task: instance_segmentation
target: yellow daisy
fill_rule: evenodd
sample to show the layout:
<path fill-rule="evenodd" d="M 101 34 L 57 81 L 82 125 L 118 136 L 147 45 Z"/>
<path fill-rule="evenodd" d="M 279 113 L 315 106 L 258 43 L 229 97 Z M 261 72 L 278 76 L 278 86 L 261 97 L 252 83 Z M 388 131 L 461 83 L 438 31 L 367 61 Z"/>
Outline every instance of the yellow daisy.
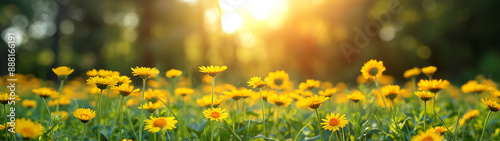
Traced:
<path fill-rule="evenodd" d="M 357 90 L 353 91 L 350 95 L 347 95 L 347 99 L 349 99 L 354 102 L 356 103 L 362 100 L 366 99 L 366 96 L 359 91 Z"/>
<path fill-rule="evenodd" d="M 86 72 L 86 74 L 87 76 L 92 77 L 97 76 L 98 75 L 98 71 L 95 69 L 93 69 Z"/>
<path fill-rule="evenodd" d="M 469 81 L 461 87 L 462 92 L 467 93 L 475 93 L 480 94 L 485 91 L 487 90 L 487 86 L 483 84 L 478 83 L 478 81 L 472 80 L 470 81 Z"/>
<path fill-rule="evenodd" d="M 143 103 L 145 104 L 137 108 L 141 109 L 146 110 L 151 113 L 155 112 L 157 109 L 161 108 L 161 105 L 157 103 L 154 104 L 151 102 L 147 103 Z"/>
<path fill-rule="evenodd" d="M 265 82 L 260 78 L 262 77 L 253 77 L 246 83 L 250 84 L 247 86 L 252 86 L 254 88 L 262 88 L 265 84 Z"/>
<path fill-rule="evenodd" d="M 194 92 L 194 90 L 189 88 L 183 87 L 179 88 L 176 88 L 175 90 L 175 94 L 178 95 L 183 96 L 183 97 L 188 95 Z"/>
<path fill-rule="evenodd" d="M 205 66 L 199 67 L 200 70 L 199 71 L 203 73 L 207 74 L 212 77 L 214 77 L 219 73 L 227 69 L 227 67 L 225 66 L 216 66 L 210 65 L 212 66 Z"/>
<path fill-rule="evenodd" d="M 418 96 L 422 101 L 427 101 L 433 98 L 434 96 L 435 98 L 435 94 L 429 91 L 415 91 L 414 94 Z"/>
<path fill-rule="evenodd" d="M 286 72 L 281 70 L 282 71 L 270 72 L 268 75 L 265 79 L 266 84 L 271 88 L 276 89 L 282 89 L 286 88 L 289 82 L 289 76 Z"/>
<path fill-rule="evenodd" d="M 129 107 L 134 105 L 138 105 L 139 103 L 139 101 L 133 98 L 132 98 L 128 100 L 127 99 L 126 106 Z"/>
<path fill-rule="evenodd" d="M 171 69 L 166 72 L 166 76 L 167 78 L 171 78 L 178 77 L 182 75 L 182 71 L 175 69 Z"/>
<path fill-rule="evenodd" d="M 65 106 L 70 104 L 71 102 L 71 100 L 69 98 L 65 97 L 61 97 L 59 100 L 59 105 L 61 106 Z M 53 99 L 55 100 L 51 100 L 47 102 L 47 105 L 51 107 L 57 106 L 57 103 L 58 105 L 57 99 Z"/>
<path fill-rule="evenodd" d="M 276 92 L 272 90 L 263 90 L 261 91 L 263 100 L 267 101 L 267 98 L 273 95 L 276 95 Z"/>
<path fill-rule="evenodd" d="M 37 104 L 38 103 L 34 100 L 23 100 L 22 105 L 24 107 L 29 108 L 32 109 L 30 108 L 35 108 Z"/>
<path fill-rule="evenodd" d="M 44 128 L 38 124 L 33 122 L 29 119 L 21 118 L 23 119 L 16 119 L 15 122 L 15 130 L 14 128 L 15 133 L 19 134 L 22 138 L 36 139 L 39 136 L 43 134 L 43 132 Z"/>
<path fill-rule="evenodd" d="M 487 105 L 490 110 L 494 112 L 498 112 L 496 111 L 500 110 L 500 104 L 498 102 L 488 99 L 481 99 L 481 102 L 486 105 Z"/>
<path fill-rule="evenodd" d="M 80 108 L 76 109 L 73 113 L 73 114 L 76 118 L 80 119 L 82 123 L 86 123 L 90 121 L 91 119 L 95 118 L 96 114 L 95 111 L 92 110 L 87 108 Z"/>
<path fill-rule="evenodd" d="M 19 101 L 20 99 L 18 95 L 13 96 L 16 98 L 11 99 L 11 96 L 7 93 L 2 93 L 4 94 L 0 94 L 0 103 L 5 105 L 6 104 L 10 103 L 8 102 L 13 100 L 15 101 Z"/>
<path fill-rule="evenodd" d="M 479 110 L 472 110 L 467 112 L 466 112 L 460 120 L 459 122 L 459 126 L 463 126 L 461 125 L 465 124 L 466 121 L 478 116 L 479 116 L 480 113 Z"/>
<path fill-rule="evenodd" d="M 157 117 L 150 116 L 150 119 L 146 119 L 145 121 L 146 125 L 145 126 L 145 130 L 148 130 L 148 132 L 152 132 L 154 133 L 158 132 L 162 130 L 165 131 L 170 129 L 174 129 L 176 128 L 175 125 L 178 121 L 173 117 L 161 117 L 155 118 Z"/>
<path fill-rule="evenodd" d="M 429 132 L 433 132 L 437 133 L 441 135 L 444 135 L 445 132 L 449 130 L 445 127 L 443 126 L 438 126 L 436 127 L 435 127 L 429 130 Z"/>
<path fill-rule="evenodd" d="M 128 76 L 124 76 L 114 75 L 110 77 L 115 80 L 117 83 L 117 85 L 126 84 L 128 84 L 132 82 Z"/>
<path fill-rule="evenodd" d="M 450 84 L 449 81 L 440 79 L 438 80 L 435 79 L 431 80 L 423 80 L 423 79 L 418 82 L 418 90 L 427 90 L 432 92 L 435 93 L 439 92 L 440 90 L 445 88 Z"/>
<path fill-rule="evenodd" d="M 322 119 L 323 123 L 321 123 L 323 129 L 330 130 L 333 132 L 334 132 L 346 126 L 348 122 L 345 116 L 346 115 L 342 115 L 339 113 L 333 113 L 333 112 L 326 116 L 326 119 Z"/>
<path fill-rule="evenodd" d="M 227 118 L 228 117 L 228 113 L 225 113 L 225 109 L 217 108 L 211 108 L 213 109 L 208 109 L 203 111 L 204 115 L 206 118 L 211 120 L 211 121 L 215 120 L 216 121 L 221 121 Z"/>
<path fill-rule="evenodd" d="M 127 96 L 131 94 L 138 93 L 139 91 L 139 89 L 134 89 L 134 86 L 130 86 L 129 84 L 125 83 L 123 84 L 122 84 L 118 86 L 113 87 L 110 89 L 117 91 L 123 96 Z"/>
<path fill-rule="evenodd" d="M 304 82 L 300 83 L 299 88 L 299 89 L 306 90 L 306 89 L 311 90 L 314 88 L 318 88 L 320 85 L 320 81 L 311 79 L 307 79 L 306 82 Z"/>
<path fill-rule="evenodd" d="M 430 131 L 424 132 L 422 133 L 413 137 L 412 137 L 411 141 L 443 141 L 444 139 L 445 138 L 438 133 L 434 132 L 433 132 L 429 130 Z"/>
<path fill-rule="evenodd" d="M 334 94 L 337 93 L 338 90 L 335 88 L 329 88 L 323 91 L 324 90 L 321 90 L 319 91 L 319 95 L 325 96 L 326 97 L 330 97 Z"/>
<path fill-rule="evenodd" d="M 414 67 L 414 68 L 407 70 L 404 72 L 404 77 L 407 78 L 418 76 L 421 72 L 419 68 L 418 67 Z"/>
<path fill-rule="evenodd" d="M 373 59 L 369 61 L 362 66 L 361 71 L 362 74 L 365 79 L 375 79 L 375 75 L 378 79 L 379 78 L 383 75 L 382 74 L 386 69 L 384 66 L 382 61 L 373 60 Z"/>
<path fill-rule="evenodd" d="M 421 69 L 422 72 L 427 75 L 432 75 L 436 72 L 437 68 L 438 67 L 432 66 L 427 66 L 429 67 L 425 67 Z"/>
<path fill-rule="evenodd" d="M 269 96 L 267 100 L 272 104 L 274 104 L 280 107 L 284 107 L 290 105 L 292 101 L 292 98 L 291 98 L 287 96 L 283 95 L 277 96 L 279 95 L 274 95 L 270 97 Z"/>
<path fill-rule="evenodd" d="M 50 88 L 43 87 L 41 88 L 33 89 L 32 92 L 38 95 L 43 98 L 47 98 L 58 94 L 58 92 L 53 90 Z"/>
<path fill-rule="evenodd" d="M 200 99 L 197 99 L 196 101 L 197 105 L 208 108 L 212 107 L 211 106 L 212 99 L 211 95 L 206 95 L 208 96 L 204 96 Z M 217 96 L 214 96 L 213 104 L 214 108 L 216 108 L 225 100 L 217 98 Z"/>
<path fill-rule="evenodd" d="M 382 86 L 381 91 L 383 96 L 391 100 L 394 100 L 400 93 L 400 87 L 397 85 L 388 85 L 383 87 Z"/>
<path fill-rule="evenodd" d="M 55 115 L 56 115 L 61 118 L 66 117 L 64 118 L 65 121 L 68 117 L 65 116 L 69 115 L 68 114 L 68 112 L 64 111 L 59 111 L 58 113 L 56 112 L 51 112 Z"/>
<path fill-rule="evenodd" d="M 138 67 L 134 68 L 131 68 L 133 76 L 137 76 L 138 75 L 143 79 L 149 79 L 150 77 L 154 77 L 158 75 L 159 74 L 159 70 L 155 68 L 143 67 Z"/>
<path fill-rule="evenodd" d="M 105 78 L 98 76 L 94 76 L 96 77 L 91 77 L 88 79 L 87 80 L 87 84 L 92 86 L 96 86 L 98 88 L 102 90 L 107 88 L 109 86 L 115 86 L 117 83 L 117 81 L 110 77 L 103 77 Z"/>
<path fill-rule="evenodd" d="M 69 75 L 75 70 L 73 69 L 72 69 L 66 66 L 59 66 L 61 67 L 53 68 L 52 67 L 52 71 L 57 75 L 60 80 L 66 80 L 68 75 Z"/>
<path fill-rule="evenodd" d="M 323 96 L 313 95 L 315 96 L 308 97 L 305 99 L 301 101 L 299 101 L 300 105 L 302 105 L 302 107 L 308 107 L 312 109 L 316 109 L 320 107 L 321 103 L 327 100 L 328 100 L 328 98 L 324 96 Z"/>

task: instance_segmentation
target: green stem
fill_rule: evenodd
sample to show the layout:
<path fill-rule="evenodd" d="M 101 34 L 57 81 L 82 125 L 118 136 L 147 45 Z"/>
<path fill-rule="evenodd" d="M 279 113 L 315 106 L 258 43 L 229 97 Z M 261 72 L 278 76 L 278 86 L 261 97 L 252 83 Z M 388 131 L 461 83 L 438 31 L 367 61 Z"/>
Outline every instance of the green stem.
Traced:
<path fill-rule="evenodd" d="M 424 101 L 424 133 L 426 130 L 426 113 L 427 115 L 426 110 L 426 101 Z"/>
<path fill-rule="evenodd" d="M 60 101 L 60 96 L 63 85 L 65 80 L 61 80 L 60 87 L 59 85 L 58 92 L 58 96 L 57 103 L 56 112 L 58 116 L 59 114 L 59 107 L 60 103 L 59 105 Z"/>
<path fill-rule="evenodd" d="M 316 109 L 315 109 L 317 117 L 318 125 L 318 130 L 320 134 L 321 141 L 323 141 L 323 136 L 321 128 L 321 119 L 320 121 L 319 111 Z"/>
<path fill-rule="evenodd" d="M 227 128 L 231 131 L 234 136 L 236 136 L 239 141 L 243 141 L 242 140 L 234 130 L 233 131 L 224 119 L 223 122 L 225 124 L 226 128 Z"/>
<path fill-rule="evenodd" d="M 119 108 L 119 140 L 123 139 L 122 138 L 122 131 L 121 133 L 123 122 L 123 110 L 122 112 L 123 106 L 123 100 L 124 96 L 122 95 L 120 95 Z"/>
<path fill-rule="evenodd" d="M 384 106 L 385 107 L 389 109 L 389 106 L 388 108 L 385 101 L 385 97 L 382 96 L 382 93 L 379 85 L 378 82 L 377 76 L 375 74 L 375 82 L 377 89 L 378 89 L 380 98 L 382 98 Z"/>
<path fill-rule="evenodd" d="M 260 88 L 259 91 L 260 95 L 261 105 L 262 112 L 263 132 L 264 136 L 266 136 L 266 126 L 265 113 L 265 109 L 264 105 L 265 106 L 263 101 L 262 92 L 262 88 Z"/>
<path fill-rule="evenodd" d="M 485 122 L 483 126 L 481 137 L 480 136 L 480 141 L 482 141 L 486 126 L 489 120 L 490 114 L 493 112 L 490 110 L 486 118 Z"/>
<path fill-rule="evenodd" d="M 161 103 L 164 104 L 164 105 L 167 109 L 174 117 L 175 119 L 179 119 L 173 112 L 166 103 L 157 96 L 155 94 L 155 97 L 159 100 L 160 100 Z M 191 141 L 191 137 L 187 131 L 184 127 L 181 121 L 178 122 L 181 128 L 188 138 L 189 141 Z"/>
<path fill-rule="evenodd" d="M 4 113 L 5 125 L 5 130 L 4 128 L 5 132 L 5 140 L 8 140 L 8 134 L 9 136 L 8 132 L 7 127 L 8 129 L 7 124 L 7 111 L 6 113 L 7 109 L 5 104 L 3 104 Z M 43 113 L 42 113 L 41 117 L 43 117 Z M 43 111 L 43 108 L 41 108 L 42 110 Z"/>
<path fill-rule="evenodd" d="M 86 129 L 86 125 L 84 122 L 83 127 L 84 125 L 83 130 L 80 140 L 81 141 L 83 141 L 85 135 Z"/>
<path fill-rule="evenodd" d="M 211 141 L 213 141 L 214 134 L 215 128 L 214 121 L 213 120 L 211 121 L 212 125 L 212 130 L 211 137 Z"/>
<path fill-rule="evenodd" d="M 168 140 L 169 141 L 171 140 L 168 132 L 165 134 L 167 134 Z"/>
<path fill-rule="evenodd" d="M 330 137 L 329 136 L 329 141 L 331 141 L 333 137 L 334 132 L 332 130 Z"/>
<path fill-rule="evenodd" d="M 101 101 L 102 97 L 103 89 L 101 89 L 100 94 L 98 96 L 97 107 L 98 105 L 97 110 L 98 110 L 97 117 L 98 115 L 97 122 L 98 129 L 97 131 L 97 135 L 98 141 L 100 141 L 100 130 L 101 124 L 100 126 L 101 116 L 101 109 L 102 105 Z"/>
<path fill-rule="evenodd" d="M 128 107 L 126 106 L 124 107 L 126 108 L 125 111 L 128 118 L 128 121 L 130 125 L 134 135 L 136 139 L 138 139 L 137 134 L 135 130 L 134 126 L 131 121 L 131 118 L 128 111 Z"/>
<path fill-rule="evenodd" d="M 140 125 L 139 130 L 140 128 L 139 133 L 139 141 L 142 141 L 142 137 L 143 123 L 144 110 L 141 110 L 140 121 L 139 120 L 140 124 L 138 125 Z M 143 106 L 144 102 L 144 96 L 146 84 L 146 79 L 143 79 L 143 83 L 142 96 L 140 104 L 140 106 Z"/>

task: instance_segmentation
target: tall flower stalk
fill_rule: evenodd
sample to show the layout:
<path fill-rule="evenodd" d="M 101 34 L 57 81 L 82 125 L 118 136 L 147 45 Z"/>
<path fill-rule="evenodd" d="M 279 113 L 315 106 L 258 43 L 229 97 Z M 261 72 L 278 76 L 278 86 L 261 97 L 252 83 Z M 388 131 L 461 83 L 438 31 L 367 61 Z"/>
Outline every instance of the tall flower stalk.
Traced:
<path fill-rule="evenodd" d="M 135 76 L 139 76 L 142 78 L 143 82 L 142 89 L 142 93 L 140 105 L 144 105 L 144 95 L 146 88 L 146 80 L 150 78 L 150 77 L 154 77 L 158 75 L 159 73 L 159 71 L 155 68 L 141 67 L 138 67 L 130 69 L 134 72 L 131 73 Z M 139 130 L 139 141 L 142 141 L 142 134 L 144 123 L 143 117 L 144 115 L 143 110 L 141 110 L 141 114 L 139 118 L 140 122 L 139 120 L 140 126 L 138 127 L 142 128 Z"/>
<path fill-rule="evenodd" d="M 201 72 L 209 75 L 210 77 L 211 75 L 212 82 L 211 99 L 211 106 L 212 110 L 214 108 L 213 103 L 214 105 L 214 95 L 215 81 L 215 77 L 218 73 L 223 71 L 227 69 L 227 67 L 225 66 L 214 66 L 210 65 L 212 66 L 205 66 L 199 67 L 200 71 Z M 212 120 L 212 131 L 211 140 L 213 141 L 213 135 L 215 128 L 214 122 Z"/>
<path fill-rule="evenodd" d="M 261 103 L 262 116 L 263 128 L 263 132 L 264 136 L 267 136 L 266 128 L 265 111 L 265 107 L 264 100 L 262 96 L 262 87 L 266 84 L 265 81 L 261 80 L 261 77 L 253 77 L 246 83 L 250 84 L 247 86 L 252 86 L 254 88 L 258 88 L 259 90 L 260 99 Z"/>

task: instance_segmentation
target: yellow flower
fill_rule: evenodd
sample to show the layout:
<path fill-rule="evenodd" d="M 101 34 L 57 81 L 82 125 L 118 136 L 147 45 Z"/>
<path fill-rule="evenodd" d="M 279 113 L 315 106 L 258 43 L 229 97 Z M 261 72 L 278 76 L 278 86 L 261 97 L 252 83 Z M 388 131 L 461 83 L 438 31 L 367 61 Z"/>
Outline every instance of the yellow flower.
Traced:
<path fill-rule="evenodd" d="M 488 106 L 488 107 L 491 111 L 496 112 L 499 110 L 500 110 L 500 104 L 498 102 L 488 99 L 481 99 L 481 102 Z"/>
<path fill-rule="evenodd" d="M 433 66 L 427 66 L 429 67 L 425 67 L 421 69 L 422 72 L 427 75 L 433 75 L 437 69 L 437 67 Z"/>
<path fill-rule="evenodd" d="M 87 84 L 92 86 L 96 86 L 98 88 L 102 90 L 102 89 L 106 89 L 109 86 L 115 86 L 117 83 L 117 81 L 110 77 L 103 77 L 105 78 L 98 76 L 94 76 L 96 77 L 91 77 L 88 79 L 87 80 Z"/>
<path fill-rule="evenodd" d="M 276 89 L 282 89 L 286 88 L 289 82 L 289 76 L 286 72 L 281 70 L 282 71 L 270 72 L 268 75 L 265 79 L 266 84 L 271 88 Z"/>
<path fill-rule="evenodd" d="M 5 128 L 5 126 L 4 125 L 0 125 L 0 130 L 4 130 Z"/>
<path fill-rule="evenodd" d="M 65 97 L 61 97 L 60 99 L 59 97 L 59 105 L 62 106 L 68 105 L 72 102 L 71 101 L 70 99 Z M 51 107 L 57 106 L 57 99 L 53 99 L 55 100 L 51 100 L 47 102 L 47 105 Z"/>
<path fill-rule="evenodd" d="M 111 76 L 117 83 L 119 85 L 124 84 L 128 84 L 132 82 L 128 76 L 124 76 L 114 75 L 112 76 Z"/>
<path fill-rule="evenodd" d="M 200 99 L 197 99 L 196 102 L 199 106 L 201 106 L 209 108 L 211 107 L 212 98 L 211 95 L 206 95 L 208 96 L 204 96 Z M 214 108 L 216 108 L 225 100 L 217 98 L 217 96 L 214 96 L 213 104 Z"/>
<path fill-rule="evenodd" d="M 18 95 L 13 96 L 16 98 L 11 99 L 10 95 L 7 93 L 2 93 L 4 94 L 0 94 L 0 103 L 6 105 L 4 104 L 8 104 L 10 100 L 19 101 L 20 99 Z"/>
<path fill-rule="evenodd" d="M 492 90 L 491 93 L 492 95 L 498 98 L 500 98 L 500 91 L 498 90 Z"/>
<path fill-rule="evenodd" d="M 333 132 L 337 131 L 338 130 L 341 128 L 345 127 L 345 124 L 346 126 L 348 122 L 345 116 L 346 115 L 342 115 L 339 113 L 333 113 L 333 112 L 328 115 L 327 115 L 326 119 L 322 119 L 323 123 L 321 123 L 323 129 L 330 130 Z"/>
<path fill-rule="evenodd" d="M 15 130 L 14 128 L 15 133 L 17 133 L 23 138 L 35 139 L 39 136 L 43 134 L 43 132 L 44 128 L 38 124 L 33 122 L 29 119 L 21 118 L 23 119 L 16 119 L 15 122 Z"/>
<path fill-rule="evenodd" d="M 145 104 L 137 108 L 141 109 L 146 110 L 151 113 L 152 113 L 158 109 L 161 108 L 161 105 L 156 103 L 154 104 L 151 102 L 147 103 L 143 103 Z"/>
<path fill-rule="evenodd" d="M 59 113 L 55 112 L 51 112 L 55 115 L 56 115 L 61 118 L 64 118 L 65 121 L 68 117 L 66 117 L 68 114 L 68 112 L 64 111 L 59 111 Z"/>
<path fill-rule="evenodd" d="M 263 90 L 261 91 L 262 95 L 262 97 L 266 102 L 267 100 L 267 98 L 273 95 L 276 95 L 276 92 L 272 90 Z"/>
<path fill-rule="evenodd" d="M 381 74 L 387 69 L 383 66 L 383 62 L 381 61 L 373 60 L 373 59 L 369 61 L 362 66 L 361 71 L 362 74 L 365 79 L 375 79 L 375 77 L 379 78 L 383 75 Z"/>
<path fill-rule="evenodd" d="M 225 109 L 217 108 L 211 108 L 213 109 L 208 109 L 203 111 L 204 115 L 206 118 L 211 120 L 212 121 L 221 121 L 227 118 L 228 117 L 228 113 L 225 113 Z"/>
<path fill-rule="evenodd" d="M 182 75 L 182 71 L 175 69 L 171 69 L 166 72 L 166 77 L 169 78 L 178 77 Z"/>
<path fill-rule="evenodd" d="M 93 69 L 86 72 L 86 74 L 87 76 L 92 77 L 97 76 L 98 75 L 98 71 L 95 69 Z"/>
<path fill-rule="evenodd" d="M 310 91 L 303 90 L 299 89 L 295 90 L 294 92 L 306 97 L 309 97 L 313 95 L 314 94 Z"/>
<path fill-rule="evenodd" d="M 234 100 L 238 100 L 242 98 L 241 95 L 240 95 L 238 90 L 234 90 L 230 91 L 225 91 L 223 92 L 225 96 L 223 96 L 227 99 L 231 99 L 230 98 Z"/>
<path fill-rule="evenodd" d="M 152 132 L 155 133 L 160 131 L 161 130 L 165 131 L 170 129 L 174 129 L 176 128 L 175 125 L 178 121 L 173 117 L 161 117 L 155 118 L 157 117 L 150 116 L 150 119 L 146 119 L 145 121 L 146 125 L 145 126 L 145 130 L 148 130 L 148 132 Z"/>
<path fill-rule="evenodd" d="M 123 84 L 122 84 L 116 87 L 117 86 L 110 88 L 113 90 L 117 91 L 123 96 L 127 96 L 131 94 L 138 93 L 139 91 L 139 89 L 134 89 L 134 86 L 130 86 L 129 84 L 125 83 Z"/>
<path fill-rule="evenodd" d="M 445 132 L 449 130 L 445 127 L 441 126 L 436 126 L 438 127 L 435 127 L 429 130 L 429 132 L 433 132 L 437 133 L 441 135 L 444 135 Z"/>
<path fill-rule="evenodd" d="M 422 101 L 427 101 L 433 98 L 434 96 L 435 98 L 435 94 L 429 91 L 415 91 L 414 94 L 418 96 Z"/>
<path fill-rule="evenodd" d="M 182 88 L 176 88 L 175 90 L 175 94 L 178 95 L 183 96 L 183 97 L 188 95 L 194 92 L 193 89 L 188 88 L 184 87 L 180 87 Z"/>
<path fill-rule="evenodd" d="M 262 79 L 261 81 L 261 77 L 253 77 L 246 83 L 250 84 L 247 86 L 252 86 L 254 88 L 262 88 L 265 84 L 265 83 Z"/>
<path fill-rule="evenodd" d="M 477 81 L 473 80 L 472 80 L 470 81 L 469 81 L 461 87 L 462 92 L 467 93 L 475 93 L 479 94 L 487 90 L 487 86 L 483 84 L 479 84 Z"/>
<path fill-rule="evenodd" d="M 169 94 L 170 94 L 169 92 L 164 90 L 158 89 L 149 89 L 145 92 L 144 96 L 146 99 L 151 100 L 157 100 L 156 97 L 157 96 L 161 98 L 161 97 L 165 97 Z"/>
<path fill-rule="evenodd" d="M 59 66 L 61 67 L 53 68 L 52 67 L 53 72 L 58 76 L 60 80 L 66 80 L 68 75 L 69 75 L 75 70 L 73 69 L 72 69 L 66 66 Z"/>
<path fill-rule="evenodd" d="M 410 140 L 413 141 L 440 141 L 444 140 L 444 137 L 442 136 L 438 133 L 433 132 L 429 130 L 429 131 L 421 133 L 421 134 L 415 136 Z"/>
<path fill-rule="evenodd" d="M 23 100 L 22 105 L 24 107 L 29 108 L 32 109 L 30 108 L 35 108 L 37 104 L 38 103 L 34 100 Z"/>
<path fill-rule="evenodd" d="M 337 89 L 335 88 L 329 88 L 323 91 L 321 89 L 319 92 L 319 96 L 320 95 L 327 97 L 331 97 L 333 94 L 337 93 Z"/>
<path fill-rule="evenodd" d="M 369 80 L 371 79 L 366 79 L 362 76 L 364 75 L 359 75 L 356 79 L 357 83 L 360 84 L 364 84 L 371 81 Z"/>
<path fill-rule="evenodd" d="M 218 73 L 223 71 L 227 69 L 227 67 L 225 66 L 216 66 L 210 65 L 212 66 L 205 66 L 199 67 L 200 70 L 199 71 L 203 73 L 207 74 L 212 77 L 215 77 Z"/>
<path fill-rule="evenodd" d="M 313 95 L 315 96 L 308 97 L 305 99 L 301 101 L 299 101 L 300 105 L 303 107 L 308 107 L 312 109 L 316 109 L 320 107 L 321 103 L 327 100 L 328 100 L 328 98 L 324 96 Z"/>
<path fill-rule="evenodd" d="M 56 95 L 59 93 L 55 91 L 50 88 L 43 87 L 41 88 L 33 89 L 32 92 L 38 95 L 43 98 L 47 98 L 51 96 Z"/>
<path fill-rule="evenodd" d="M 159 73 L 159 72 L 156 68 L 142 67 L 138 67 L 134 68 L 131 68 L 133 76 L 137 76 L 138 75 L 143 79 L 149 79 L 150 77 L 154 77 L 158 75 Z"/>
<path fill-rule="evenodd" d="M 356 103 L 362 100 L 366 99 L 366 96 L 359 91 L 357 90 L 353 91 L 350 95 L 347 95 L 347 99 L 349 99 L 354 102 Z"/>
<path fill-rule="evenodd" d="M 466 120 L 472 119 L 473 118 L 479 116 L 480 112 L 477 110 L 472 110 L 470 111 L 469 111 L 463 115 L 464 116 L 460 119 L 459 124 L 460 122 L 459 126 L 463 126 L 461 125 L 465 124 Z"/>
<path fill-rule="evenodd" d="M 383 87 L 382 86 L 381 91 L 383 96 L 391 100 L 394 100 L 400 93 L 400 87 L 397 85 L 388 85 Z"/>
<path fill-rule="evenodd" d="M 292 100 L 296 101 L 304 99 L 304 97 L 303 97 L 297 93 L 293 92 L 290 92 L 286 93 L 287 96 L 291 98 L 292 98 Z"/>
<path fill-rule="evenodd" d="M 121 141 L 134 141 L 131 139 L 124 139 Z"/>
<path fill-rule="evenodd" d="M 80 120 L 81 120 L 82 123 L 86 123 L 90 121 L 91 119 L 95 118 L 96 114 L 95 111 L 92 110 L 87 108 L 79 108 L 77 109 L 73 112 L 73 114 L 74 116 Z"/>
<path fill-rule="evenodd" d="M 414 68 L 407 70 L 404 72 L 404 77 L 407 78 L 418 76 L 421 72 L 419 68 L 415 67 Z"/>
<path fill-rule="evenodd" d="M 432 92 L 435 93 L 439 92 L 442 89 L 446 88 L 450 83 L 446 80 L 439 79 L 439 80 L 434 79 L 432 80 L 420 80 L 418 83 L 418 90 L 427 90 Z"/>
<path fill-rule="evenodd" d="M 289 97 L 284 95 L 277 96 L 279 95 L 274 95 L 270 97 L 268 97 L 268 102 L 271 102 L 269 103 L 274 104 L 280 107 L 284 107 L 290 105 L 292 101 L 293 100 Z"/>
<path fill-rule="evenodd" d="M 299 89 L 306 90 L 304 89 L 312 90 L 314 88 L 318 88 L 320 85 L 320 81 L 311 79 L 307 79 L 306 82 L 304 82 L 300 83 L 299 88 Z"/>
<path fill-rule="evenodd" d="M 211 76 L 207 75 L 203 75 L 202 80 L 202 82 L 209 84 L 211 84 L 212 80 Z"/>
<path fill-rule="evenodd" d="M 119 76 L 120 74 L 119 72 L 115 71 L 101 69 L 97 71 L 97 75 L 95 76 L 106 77 Z"/>

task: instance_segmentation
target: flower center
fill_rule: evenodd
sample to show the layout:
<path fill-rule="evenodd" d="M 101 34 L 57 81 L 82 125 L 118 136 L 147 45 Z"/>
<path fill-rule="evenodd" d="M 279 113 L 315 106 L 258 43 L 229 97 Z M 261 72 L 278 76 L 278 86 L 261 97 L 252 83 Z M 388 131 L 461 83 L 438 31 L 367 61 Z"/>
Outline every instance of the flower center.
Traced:
<path fill-rule="evenodd" d="M 378 72 L 379 70 L 376 68 L 372 68 L 371 70 L 370 68 L 369 74 L 373 76 L 375 76 Z"/>
<path fill-rule="evenodd" d="M 283 81 L 280 77 L 279 79 L 275 79 L 274 81 L 275 85 L 280 86 L 283 84 Z"/>
<path fill-rule="evenodd" d="M 424 138 L 420 141 L 434 141 L 432 137 L 430 136 L 428 136 Z"/>
<path fill-rule="evenodd" d="M 162 128 L 166 126 L 167 125 L 167 121 L 165 119 L 161 118 L 158 119 L 153 122 L 153 127 L 157 127 Z"/>
<path fill-rule="evenodd" d="M 218 112 L 212 112 L 211 115 L 211 117 L 215 118 L 219 118 L 220 117 L 220 113 Z"/>
<path fill-rule="evenodd" d="M 340 122 L 337 118 L 331 118 L 329 121 L 329 125 L 333 126 L 337 126 Z"/>

